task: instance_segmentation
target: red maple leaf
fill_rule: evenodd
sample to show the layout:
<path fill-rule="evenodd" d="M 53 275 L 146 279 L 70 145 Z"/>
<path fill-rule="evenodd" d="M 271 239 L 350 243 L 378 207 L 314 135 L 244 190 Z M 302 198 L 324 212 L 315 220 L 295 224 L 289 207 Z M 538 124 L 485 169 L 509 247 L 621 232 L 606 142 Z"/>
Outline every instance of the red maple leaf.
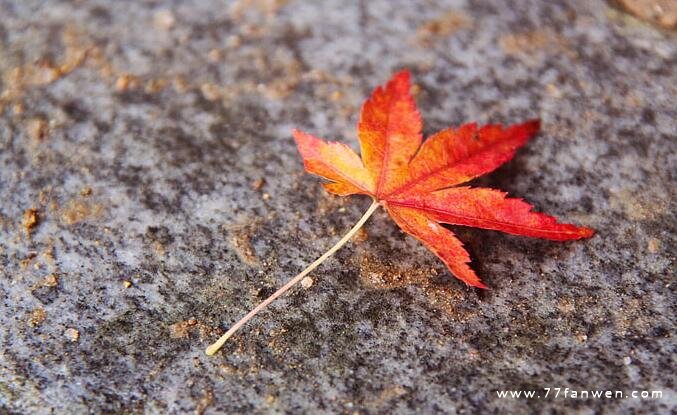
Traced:
<path fill-rule="evenodd" d="M 362 108 L 358 129 L 362 158 L 343 144 L 325 141 L 297 130 L 293 133 L 308 172 L 321 176 L 332 182 L 325 184 L 326 190 L 337 195 L 367 194 L 384 207 L 402 230 L 418 239 L 441 259 L 455 276 L 469 285 L 486 288 L 472 269 L 468 266 L 469 256 L 453 232 L 438 223 L 469 226 L 495 230 L 518 235 L 561 241 L 593 236 L 593 230 L 568 224 L 559 224 L 554 217 L 531 211 L 532 207 L 520 199 L 508 198 L 504 192 L 487 188 L 475 188 L 459 185 L 492 171 L 512 158 L 517 148 L 525 144 L 539 129 L 539 121 L 534 120 L 504 128 L 499 125 L 478 126 L 472 123 L 439 131 L 424 141 L 421 134 L 422 120 L 411 95 L 410 74 L 406 71 L 400 71 L 384 86 L 378 87 Z"/>
<path fill-rule="evenodd" d="M 333 247 L 234 325 L 225 335 L 207 349 L 207 354 L 213 354 L 237 330 L 252 317 L 295 284 L 348 241 L 379 206 L 383 206 L 403 231 L 419 240 L 442 260 L 456 277 L 473 287 L 487 288 L 469 266 L 470 257 L 452 231 L 439 223 L 469 226 L 506 232 L 512 234 L 560 241 L 585 238 L 593 236 L 593 229 L 558 223 L 552 216 L 530 211 L 533 207 L 520 199 L 506 197 L 506 193 L 488 188 L 475 188 L 459 185 L 492 171 L 512 158 L 516 150 L 527 142 L 539 129 L 539 120 L 534 120 L 507 127 L 496 125 L 478 126 L 472 123 L 440 131 L 423 141 L 421 118 L 412 96 L 409 71 L 400 71 L 386 85 L 378 87 L 362 107 L 358 129 L 361 157 L 343 143 L 325 141 L 295 129 L 293 134 L 307 171 L 330 181 L 323 186 L 331 193 L 339 195 L 363 194 L 372 197 L 373 203 L 356 225 Z"/>

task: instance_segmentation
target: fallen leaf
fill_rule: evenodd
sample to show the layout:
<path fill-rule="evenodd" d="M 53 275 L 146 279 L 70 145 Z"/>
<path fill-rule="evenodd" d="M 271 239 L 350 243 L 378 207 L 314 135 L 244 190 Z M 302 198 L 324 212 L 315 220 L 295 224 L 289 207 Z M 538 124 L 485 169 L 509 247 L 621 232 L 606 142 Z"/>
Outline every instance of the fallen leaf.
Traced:
<path fill-rule="evenodd" d="M 453 187 L 490 172 L 512 158 L 517 148 L 525 144 L 539 129 L 539 121 L 534 120 L 505 128 L 499 125 L 478 126 L 473 123 L 440 131 L 424 141 L 421 133 L 422 122 L 411 93 L 410 75 L 406 70 L 398 73 L 384 86 L 378 87 L 363 105 L 358 126 L 361 157 L 344 144 L 326 141 L 295 129 L 293 134 L 307 171 L 329 180 L 324 186 L 328 192 L 342 196 L 357 194 L 369 195 L 373 200 L 372 204 L 360 219 L 338 242 L 315 261 L 250 311 L 206 350 L 207 355 L 214 355 L 232 335 L 269 304 L 299 282 L 307 288 L 313 283 L 308 274 L 355 236 L 367 220 L 379 206 L 383 206 L 403 231 L 418 239 L 441 259 L 455 276 L 471 286 L 487 288 L 469 266 L 470 257 L 452 231 L 444 227 L 440 223 L 478 227 L 520 235 L 563 241 L 593 236 L 592 229 L 559 223 L 552 217 L 531 211 L 531 206 L 519 199 L 507 198 L 504 192 L 486 188 Z"/>
<path fill-rule="evenodd" d="M 307 171 L 329 180 L 324 186 L 328 192 L 343 196 L 354 194 L 368 195 L 385 208 L 402 230 L 419 240 L 442 260 L 456 277 L 472 286 L 486 288 L 474 271 L 469 267 L 470 257 L 452 231 L 439 224 L 461 225 L 501 231 L 512 234 L 561 241 L 591 237 L 594 232 L 588 228 L 559 223 L 551 216 L 530 211 L 533 207 L 520 199 L 508 198 L 506 193 L 494 189 L 457 186 L 472 179 L 487 174 L 512 158 L 516 150 L 527 142 L 539 130 L 539 120 L 534 120 L 506 127 L 493 124 L 479 127 L 475 122 L 440 131 L 423 141 L 421 117 L 412 98 L 409 71 L 400 71 L 386 85 L 378 87 L 363 105 L 358 128 L 361 157 L 344 144 L 326 141 L 295 129 L 293 134 Z"/>

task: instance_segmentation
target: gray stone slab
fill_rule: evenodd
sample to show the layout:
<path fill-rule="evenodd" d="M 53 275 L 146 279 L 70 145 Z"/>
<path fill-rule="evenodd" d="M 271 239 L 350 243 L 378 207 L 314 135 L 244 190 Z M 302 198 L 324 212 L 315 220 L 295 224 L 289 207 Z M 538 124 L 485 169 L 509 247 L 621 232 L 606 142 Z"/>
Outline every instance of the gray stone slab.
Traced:
<path fill-rule="evenodd" d="M 599 1 L 264 1 L 0 1 L 0 313 L 0 413 L 566 413 L 667 413 L 675 408 L 674 182 L 676 165 L 675 35 L 641 22 Z M 327 249 L 355 222 L 370 203 L 365 197 L 338 198 L 325 194 L 318 179 L 305 174 L 289 132 L 294 126 L 357 147 L 355 126 L 361 101 L 396 70 L 407 67 L 413 72 L 426 133 L 467 121 L 512 123 L 539 116 L 544 129 L 514 160 L 475 184 L 504 189 L 565 220 L 598 229 L 592 240 L 561 244 L 460 227 L 458 233 L 474 258 L 472 265 L 492 289 L 478 292 L 453 279 L 431 252 L 401 233 L 383 211 L 375 214 L 360 237 L 312 274 L 314 283 L 275 302 L 213 357 L 204 356 L 204 348 L 254 305 Z M 571 399 L 571 390 L 663 391 L 661 399 Z M 499 390 L 536 390 L 542 396 L 551 387 L 549 398 L 498 398 Z"/>

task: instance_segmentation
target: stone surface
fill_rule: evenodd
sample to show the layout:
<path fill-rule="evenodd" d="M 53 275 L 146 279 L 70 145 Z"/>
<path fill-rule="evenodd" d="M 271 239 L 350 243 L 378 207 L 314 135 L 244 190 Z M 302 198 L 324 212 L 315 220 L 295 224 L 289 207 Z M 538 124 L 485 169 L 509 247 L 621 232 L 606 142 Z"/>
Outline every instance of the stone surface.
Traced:
<path fill-rule="evenodd" d="M 54 1 L 0 0 L 0 200 L 0 343 L 0 413 L 523 413 L 544 411 L 590 413 L 667 413 L 675 408 L 674 178 L 675 168 L 675 37 L 622 14 L 603 1 L 321 1 Z M 317 179 L 305 174 L 289 133 L 293 126 L 356 146 L 354 127 L 362 99 L 402 66 L 412 69 L 427 133 L 464 121 L 513 122 L 540 116 L 544 131 L 512 161 L 476 184 L 502 188 L 563 219 L 598 229 L 592 240 L 561 244 L 472 229 L 457 229 L 474 259 L 473 266 L 493 289 L 479 292 L 454 280 L 436 258 L 413 239 L 404 236 L 382 212 L 376 214 L 359 238 L 311 275 L 313 283 L 296 289 L 252 322 L 215 357 L 204 356 L 204 348 L 250 308 L 334 243 L 359 217 L 370 201 L 357 197 L 341 199 L 325 194 Z M 663 391 L 661 399 L 564 399 L 564 390 Z M 498 399 L 497 389 L 536 390 L 544 396 L 544 388 L 554 388 L 548 399 Z"/>
<path fill-rule="evenodd" d="M 671 30 L 677 29 L 677 1 L 673 0 L 615 0 L 618 6 L 641 19 L 655 24 L 666 29 Z"/>

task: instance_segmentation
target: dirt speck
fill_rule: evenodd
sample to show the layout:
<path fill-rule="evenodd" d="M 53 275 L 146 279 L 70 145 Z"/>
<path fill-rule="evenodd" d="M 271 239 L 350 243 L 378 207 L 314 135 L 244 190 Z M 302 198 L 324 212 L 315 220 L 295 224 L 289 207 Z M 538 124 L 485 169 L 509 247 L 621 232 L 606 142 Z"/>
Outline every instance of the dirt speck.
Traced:
<path fill-rule="evenodd" d="M 417 30 L 417 40 L 422 44 L 426 45 L 431 43 L 437 39 L 451 36 L 459 30 L 470 25 L 471 21 L 469 17 L 463 13 L 458 11 L 449 11 L 438 17 L 427 21 L 420 26 Z"/>
<path fill-rule="evenodd" d="M 562 98 L 563 94 L 561 90 L 557 87 L 557 85 L 553 83 L 550 83 L 546 85 L 546 93 L 550 96 L 554 98 Z"/>
<path fill-rule="evenodd" d="M 215 48 L 209 51 L 207 55 L 207 58 L 210 62 L 215 63 L 220 62 L 223 58 L 223 51 L 219 49 Z"/>
<path fill-rule="evenodd" d="M 246 13 L 253 10 L 260 13 L 264 13 L 269 16 L 273 16 L 290 0 L 237 0 L 232 3 L 229 11 L 232 18 L 239 20 L 243 18 Z"/>
<path fill-rule="evenodd" d="M 383 408 L 385 404 L 392 400 L 400 397 L 406 394 L 407 390 L 403 387 L 399 385 L 395 385 L 384 388 L 373 400 L 365 402 L 367 406 L 371 408 L 376 411 L 380 408 Z"/>
<path fill-rule="evenodd" d="M 420 287 L 430 299 L 430 303 L 444 311 L 453 318 L 457 320 L 465 320 L 473 313 L 459 309 L 457 305 L 463 302 L 465 294 L 460 288 L 450 284 L 436 281 L 437 274 L 436 269 L 411 266 L 404 267 L 381 261 L 365 253 L 359 259 L 359 267 L 360 279 L 366 286 L 377 289 L 393 289 L 413 285 Z"/>
<path fill-rule="evenodd" d="M 188 319 L 190 320 L 181 321 L 174 324 L 170 326 L 170 336 L 173 338 L 184 338 L 188 337 L 190 330 L 197 325 L 197 319 Z"/>
<path fill-rule="evenodd" d="M 231 35 L 226 38 L 226 46 L 231 49 L 237 48 L 241 46 L 242 40 L 239 36 L 235 35 Z"/>
<path fill-rule="evenodd" d="M 115 84 L 115 89 L 120 92 L 127 91 L 127 90 L 136 88 L 140 85 L 140 80 L 136 76 L 129 74 L 124 74 L 117 77 Z"/>
<path fill-rule="evenodd" d="M 222 364 L 221 363 L 218 367 L 224 374 L 231 375 L 235 374 L 237 372 L 237 368 L 236 367 L 226 363 Z"/>
<path fill-rule="evenodd" d="M 635 221 L 652 220 L 664 214 L 668 209 L 664 200 L 654 197 L 650 194 L 640 193 L 627 189 L 623 189 L 611 193 L 610 201 L 613 208 L 623 210 L 627 218 Z"/>
<path fill-rule="evenodd" d="M 168 79 L 162 78 L 158 78 L 154 79 L 151 79 L 146 82 L 144 89 L 145 93 L 152 94 L 160 92 L 165 89 L 165 88 L 169 83 Z"/>
<path fill-rule="evenodd" d="M 665 29 L 672 30 L 677 29 L 677 2 L 674 0 L 615 0 L 614 3 L 628 13 L 640 19 L 657 25 Z"/>
<path fill-rule="evenodd" d="M 337 102 L 341 100 L 344 96 L 344 94 L 340 91 L 336 90 L 330 93 L 330 100 L 334 102 Z"/>
<path fill-rule="evenodd" d="M 258 263 L 255 250 L 252 244 L 252 237 L 260 225 L 261 224 L 257 219 L 235 226 L 230 229 L 231 237 L 231 245 L 242 261 L 249 265 L 254 265 Z"/>
<path fill-rule="evenodd" d="M 182 339 L 187 338 L 196 332 L 197 332 L 201 340 L 214 337 L 219 335 L 222 333 L 221 329 L 212 327 L 194 318 L 193 318 L 175 323 L 169 326 L 170 337 L 174 339 Z"/>
<path fill-rule="evenodd" d="M 156 28 L 167 31 L 172 29 L 176 23 L 176 19 L 172 11 L 168 10 L 160 10 L 154 13 L 153 19 L 153 23 Z"/>
<path fill-rule="evenodd" d="M 306 277 L 302 279 L 300 283 L 301 285 L 304 289 L 308 289 L 313 285 L 314 281 L 311 277 L 306 276 Z"/>
<path fill-rule="evenodd" d="M 430 270 L 410 268 L 412 269 L 401 268 L 381 261 L 369 255 L 363 255 L 360 259 L 360 276 L 363 282 L 374 288 L 385 289 L 397 288 L 413 284 L 422 284 L 427 285 L 431 276 Z"/>
<path fill-rule="evenodd" d="M 657 253 L 660 249 L 661 245 L 660 241 L 656 238 L 650 238 L 647 244 L 647 250 L 651 253 Z"/>
<path fill-rule="evenodd" d="M 37 327 L 41 325 L 46 319 L 47 315 L 46 311 L 43 308 L 39 307 L 32 311 L 29 316 L 29 320 L 28 322 L 31 327 Z"/>
<path fill-rule="evenodd" d="M 547 29 L 540 29 L 531 31 L 512 33 L 504 35 L 499 38 L 499 44 L 503 50 L 508 55 L 518 55 L 532 61 L 534 59 L 533 54 L 536 52 L 542 52 L 549 55 L 554 54 L 564 54 L 573 57 L 575 53 L 568 43 L 559 35 Z"/>
<path fill-rule="evenodd" d="M 37 256 L 38 254 L 35 252 L 30 252 L 25 257 L 20 260 L 20 266 L 22 269 L 26 269 L 30 264 Z"/>
<path fill-rule="evenodd" d="M 61 61 L 55 63 L 51 58 L 43 57 L 31 63 L 9 69 L 1 74 L 6 88 L 0 91 L 0 110 L 7 105 L 12 107 L 17 115 L 23 112 L 24 107 L 23 98 L 27 91 L 33 88 L 48 85 L 67 75 L 84 63 L 92 45 L 80 42 L 81 38 L 73 28 L 69 26 L 62 33 L 62 40 L 66 48 Z"/>
<path fill-rule="evenodd" d="M 71 199 L 61 211 L 61 218 L 65 224 L 70 225 L 100 216 L 102 214 L 104 209 L 102 205 L 89 202 L 89 201 L 78 199 Z"/>
<path fill-rule="evenodd" d="M 64 332 L 64 337 L 70 341 L 72 342 L 76 342 L 79 340 L 80 334 L 78 330 L 74 328 L 67 328 Z"/>
<path fill-rule="evenodd" d="M 184 93 L 188 92 L 191 88 L 191 86 L 189 82 L 184 76 L 178 75 L 176 76 L 175 76 L 172 83 L 175 91 L 179 93 Z"/>
<path fill-rule="evenodd" d="M 41 285 L 45 287 L 55 287 L 58 285 L 59 281 L 58 276 L 55 274 L 49 274 L 42 280 Z"/>
<path fill-rule="evenodd" d="M 368 240 L 368 233 L 365 228 L 360 228 L 357 232 L 352 238 L 352 242 L 358 244 L 362 243 Z"/>
<path fill-rule="evenodd" d="M 209 101 L 216 101 L 220 99 L 222 95 L 220 89 L 217 85 L 209 83 L 204 83 L 200 86 L 200 90 L 204 98 Z"/>
<path fill-rule="evenodd" d="M 559 311 L 564 314 L 569 314 L 575 311 L 575 305 L 573 301 L 572 301 L 568 298 L 564 298 L 559 300 L 556 306 Z"/>
<path fill-rule="evenodd" d="M 27 233 L 29 233 L 33 231 L 35 227 L 39 224 L 40 218 L 39 211 L 35 208 L 30 208 L 25 211 L 23 215 L 22 225 Z"/>
<path fill-rule="evenodd" d="M 252 189 L 257 190 L 261 190 L 261 189 L 265 183 L 265 179 L 263 178 L 258 178 L 260 179 L 256 179 L 252 184 Z"/>
<path fill-rule="evenodd" d="M 538 49 L 542 48 L 549 43 L 550 40 L 547 32 L 541 31 L 531 31 L 527 32 L 510 34 L 503 36 L 499 39 L 499 44 L 507 54 L 515 54 L 527 51 L 531 49 Z"/>
<path fill-rule="evenodd" d="M 196 415 L 203 415 L 208 407 L 212 405 L 214 401 L 214 394 L 211 389 L 207 388 L 204 392 L 201 398 L 197 402 L 195 411 Z"/>
<path fill-rule="evenodd" d="M 27 131 L 28 135 L 32 140 L 37 141 L 42 141 L 47 137 L 48 133 L 48 124 L 45 119 L 40 117 L 32 118 L 27 122 Z"/>

